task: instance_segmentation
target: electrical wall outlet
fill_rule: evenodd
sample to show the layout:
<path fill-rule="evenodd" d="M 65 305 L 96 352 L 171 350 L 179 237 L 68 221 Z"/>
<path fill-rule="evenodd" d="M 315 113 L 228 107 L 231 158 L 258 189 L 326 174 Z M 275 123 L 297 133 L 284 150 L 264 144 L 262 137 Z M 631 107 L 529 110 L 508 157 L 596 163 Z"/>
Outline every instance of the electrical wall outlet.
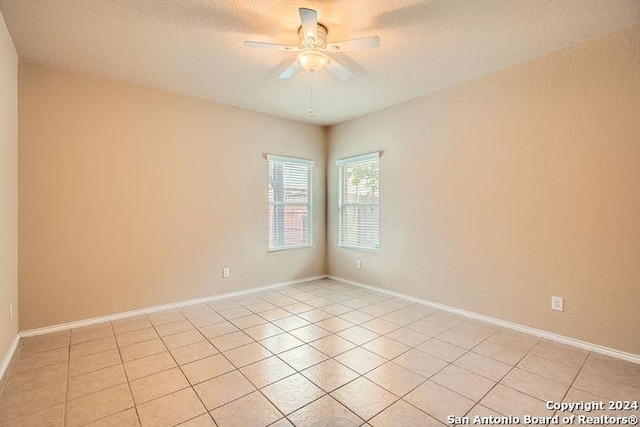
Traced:
<path fill-rule="evenodd" d="M 362 261 L 360 260 L 356 260 L 356 268 L 358 269 L 362 269 Z"/>
<path fill-rule="evenodd" d="M 229 278 L 231 276 L 230 269 L 229 267 L 224 267 L 222 271 L 222 277 L 225 278 Z"/>
<path fill-rule="evenodd" d="M 559 311 L 563 311 L 563 298 L 558 296 L 552 296 L 551 299 L 551 306 L 552 310 Z"/>

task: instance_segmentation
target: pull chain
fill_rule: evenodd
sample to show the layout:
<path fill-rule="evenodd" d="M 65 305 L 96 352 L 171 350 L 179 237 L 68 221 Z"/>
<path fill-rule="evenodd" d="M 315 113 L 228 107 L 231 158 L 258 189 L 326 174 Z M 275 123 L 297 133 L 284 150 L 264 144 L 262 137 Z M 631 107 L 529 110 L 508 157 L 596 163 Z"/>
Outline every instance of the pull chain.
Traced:
<path fill-rule="evenodd" d="M 309 117 L 313 118 L 314 117 L 313 102 L 313 73 L 311 73 L 310 78 L 310 102 Z"/>

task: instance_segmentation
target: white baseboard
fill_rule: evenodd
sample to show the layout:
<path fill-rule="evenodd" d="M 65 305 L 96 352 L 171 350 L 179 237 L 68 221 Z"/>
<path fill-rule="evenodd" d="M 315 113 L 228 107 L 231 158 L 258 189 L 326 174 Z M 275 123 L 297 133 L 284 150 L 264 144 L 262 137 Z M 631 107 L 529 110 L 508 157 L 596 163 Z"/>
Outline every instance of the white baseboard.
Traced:
<path fill-rule="evenodd" d="M 166 310 L 204 303 L 227 298 L 236 297 L 257 292 L 269 290 L 285 286 L 326 278 L 326 275 L 319 275 L 301 279 L 277 283 L 228 293 L 220 294 L 194 299 L 129 311 L 77 321 L 34 329 L 20 332 L 18 336 L 23 337 L 34 336 L 76 328 L 93 325 L 100 323 L 148 314 L 160 311 Z"/>
<path fill-rule="evenodd" d="M 558 342 L 594 352 L 640 364 L 640 355 L 633 354 L 568 337 L 492 317 L 430 301 L 405 294 L 357 282 L 334 276 L 328 275 L 327 278 L 364 288 L 395 297 L 431 307 L 488 323 Z"/>
<path fill-rule="evenodd" d="M 1 381 L 9 365 L 18 346 L 20 338 L 20 334 L 17 334 L 11 342 L 8 349 L 5 354 L 0 365 L 0 379 Z"/>

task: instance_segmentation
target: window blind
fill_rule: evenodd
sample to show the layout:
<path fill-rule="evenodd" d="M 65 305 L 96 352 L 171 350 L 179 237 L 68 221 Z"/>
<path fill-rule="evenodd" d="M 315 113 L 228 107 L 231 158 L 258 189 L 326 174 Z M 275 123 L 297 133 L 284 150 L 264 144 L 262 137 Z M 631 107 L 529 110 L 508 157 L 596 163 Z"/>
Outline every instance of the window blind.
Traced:
<path fill-rule="evenodd" d="M 268 218 L 268 250 L 278 250 L 312 246 L 312 179 L 313 161 L 269 155 L 267 156 L 269 172 Z"/>
<path fill-rule="evenodd" d="M 379 152 L 365 155 L 340 160 L 336 162 L 339 168 L 339 246 L 358 249 L 379 250 Z"/>

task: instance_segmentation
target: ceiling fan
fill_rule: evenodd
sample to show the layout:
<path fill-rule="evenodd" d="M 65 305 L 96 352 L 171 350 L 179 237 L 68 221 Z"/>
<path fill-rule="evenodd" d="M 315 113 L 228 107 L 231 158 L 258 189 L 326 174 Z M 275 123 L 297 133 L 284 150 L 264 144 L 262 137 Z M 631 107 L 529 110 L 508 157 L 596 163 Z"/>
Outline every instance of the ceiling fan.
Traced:
<path fill-rule="evenodd" d="M 298 31 L 299 45 L 295 46 L 249 41 L 245 41 L 244 45 L 248 47 L 298 52 L 296 60 L 277 77 L 282 79 L 291 78 L 301 67 L 312 74 L 325 67 L 339 79 L 345 80 L 351 77 L 352 73 L 329 56 L 330 53 L 344 52 L 379 47 L 381 42 L 377 35 L 327 44 L 328 28 L 317 21 L 317 11 L 307 8 L 299 8 L 301 25 Z"/>

